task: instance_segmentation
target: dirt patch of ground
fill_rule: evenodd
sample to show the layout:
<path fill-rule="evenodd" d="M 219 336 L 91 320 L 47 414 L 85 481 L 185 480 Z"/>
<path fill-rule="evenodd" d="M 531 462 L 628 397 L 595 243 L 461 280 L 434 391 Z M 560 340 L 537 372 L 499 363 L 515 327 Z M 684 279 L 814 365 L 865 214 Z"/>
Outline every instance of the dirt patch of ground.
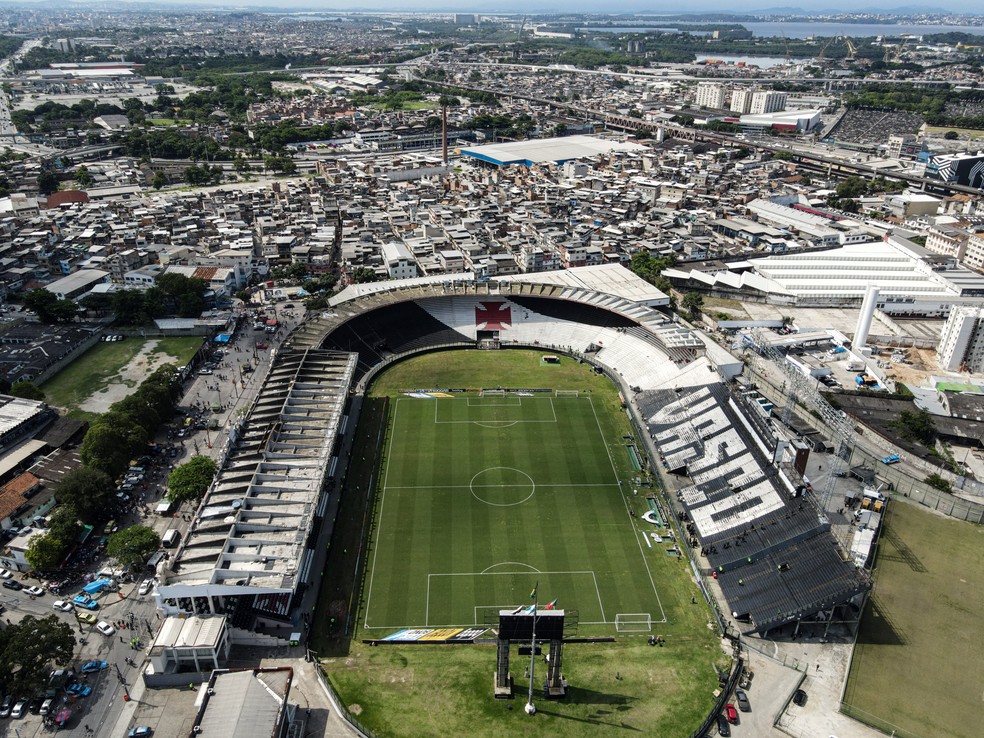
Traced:
<path fill-rule="evenodd" d="M 122 368 L 108 386 L 91 396 L 80 405 L 80 409 L 94 413 L 103 413 L 109 410 L 111 405 L 131 394 L 148 375 L 160 366 L 174 360 L 169 354 L 157 350 L 158 340 L 148 340 L 137 354 L 127 365 Z"/>

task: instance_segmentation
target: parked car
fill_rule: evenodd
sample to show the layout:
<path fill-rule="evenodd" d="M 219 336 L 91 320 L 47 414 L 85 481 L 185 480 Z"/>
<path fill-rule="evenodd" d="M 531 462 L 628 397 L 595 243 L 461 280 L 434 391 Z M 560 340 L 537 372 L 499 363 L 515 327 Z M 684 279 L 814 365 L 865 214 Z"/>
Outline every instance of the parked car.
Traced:
<path fill-rule="evenodd" d="M 72 604 L 66 601 L 62 600 L 57 600 L 52 603 L 52 609 L 63 612 L 70 612 L 74 609 Z"/>
<path fill-rule="evenodd" d="M 44 700 L 41 706 L 39 714 L 45 716 L 51 713 L 53 707 L 55 702 L 55 698 L 48 698 Z"/>
<path fill-rule="evenodd" d="M 93 613 L 88 611 L 82 610 L 84 611 L 76 611 L 76 617 L 80 622 L 88 624 L 92 624 L 98 621 L 98 617 Z"/>
<path fill-rule="evenodd" d="M 741 689 L 736 689 L 735 696 L 739 710 L 743 712 L 750 712 L 751 710 L 750 703 L 745 692 Z"/>
<path fill-rule="evenodd" d="M 84 663 L 81 667 L 81 673 L 91 673 L 100 671 L 108 667 L 108 663 L 106 661 L 95 660 Z"/>
<path fill-rule="evenodd" d="M 84 594 L 80 594 L 73 597 L 72 601 L 74 605 L 85 608 L 89 610 L 96 610 L 100 607 L 96 601 Z"/>
<path fill-rule="evenodd" d="M 148 726 L 139 726 L 132 729 L 128 732 L 128 738 L 147 738 L 153 734 L 153 729 Z"/>
<path fill-rule="evenodd" d="M 12 572 L 6 569 L 0 569 L 0 578 L 5 579 L 9 579 L 13 577 Z"/>
<path fill-rule="evenodd" d="M 115 634 L 115 628 L 110 624 L 106 621 L 99 621 L 95 628 L 101 633 L 106 636 L 111 636 Z"/>
<path fill-rule="evenodd" d="M 897 463 L 901 461 L 899 454 L 892 454 L 882 458 L 881 461 L 884 464 L 889 465 Z"/>
<path fill-rule="evenodd" d="M 725 713 L 728 721 L 732 724 L 738 724 L 738 713 L 733 703 L 728 703 L 725 707 Z"/>
<path fill-rule="evenodd" d="M 25 699 L 19 699 L 11 710 L 10 717 L 14 719 L 18 719 L 23 718 L 27 710 L 28 701 Z"/>
<path fill-rule="evenodd" d="M 798 706 L 805 706 L 807 701 L 808 697 L 807 693 L 801 689 L 797 689 L 794 694 L 792 701 Z"/>
<path fill-rule="evenodd" d="M 13 579 L 5 579 L 2 584 L 5 588 L 17 591 L 23 589 L 23 585 L 22 585 L 17 581 Z"/>
<path fill-rule="evenodd" d="M 5 718 L 10 717 L 15 701 L 13 695 L 6 695 L 0 705 L 0 718 Z"/>
<path fill-rule="evenodd" d="M 145 579 L 140 585 L 138 591 L 138 595 L 146 595 L 152 590 L 153 586 L 153 579 Z"/>
<path fill-rule="evenodd" d="M 30 586 L 24 589 L 25 594 L 36 597 L 41 596 L 45 594 L 45 590 L 38 586 Z"/>
<path fill-rule="evenodd" d="M 724 738 L 729 738 L 731 735 L 730 726 L 724 715 L 718 713 L 717 720 L 718 734 Z"/>

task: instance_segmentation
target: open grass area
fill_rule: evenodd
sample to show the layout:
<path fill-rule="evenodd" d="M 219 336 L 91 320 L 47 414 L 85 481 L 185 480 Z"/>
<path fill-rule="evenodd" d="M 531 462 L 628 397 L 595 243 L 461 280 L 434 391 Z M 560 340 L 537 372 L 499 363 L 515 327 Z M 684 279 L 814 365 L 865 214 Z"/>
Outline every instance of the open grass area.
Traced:
<path fill-rule="evenodd" d="M 926 125 L 925 129 L 926 135 L 942 135 L 949 131 L 955 131 L 962 136 L 966 136 L 975 139 L 980 139 L 984 138 L 984 130 L 943 127 L 930 126 Z"/>
<path fill-rule="evenodd" d="M 117 342 L 100 342 L 41 386 L 49 403 L 65 410 L 75 418 L 90 419 L 100 411 L 92 400 L 104 394 L 107 401 L 117 394 L 122 397 L 139 384 L 143 377 L 162 364 L 171 362 L 181 367 L 190 360 L 201 345 L 202 337 L 130 338 Z"/>
<path fill-rule="evenodd" d="M 624 438 L 632 432 L 612 384 L 566 356 L 559 365 L 543 365 L 540 351 L 443 351 L 396 364 L 377 380 L 363 409 L 356 444 L 368 453 L 357 457 L 346 478 L 339 518 L 348 522 L 332 543 L 318 610 L 342 619 L 350 604 L 356 609 L 352 641 L 318 617 L 312 637 L 328 675 L 354 714 L 380 736 L 462 735 L 495 737 L 516 729 L 532 735 L 592 736 L 627 731 L 660 736 L 688 736 L 712 707 L 717 680 L 714 666 L 727 666 L 705 605 L 690 603 L 696 591 L 686 561 L 666 555 L 667 543 L 646 545 L 643 535 L 658 529 L 643 520 L 646 488 L 633 495 L 633 471 Z M 558 597 L 560 607 L 580 612 L 579 636 L 616 636 L 615 643 L 568 645 L 563 670 L 570 687 L 566 700 L 546 702 L 537 688 L 538 717 L 531 719 L 521 712 L 529 680 L 522 675 L 527 661 L 512 653 L 516 698 L 498 702 L 491 697 L 496 648 L 492 645 L 400 645 L 369 647 L 359 639 L 383 637 L 405 626 L 469 625 L 484 622 L 484 607 L 529 605 L 532 585 L 539 582 L 541 606 Z M 401 397 L 402 390 L 473 387 L 577 388 L 579 398 L 488 396 L 430 399 Z M 648 633 L 617 633 L 613 621 L 617 612 L 649 612 L 665 647 L 648 646 Z M 361 583 L 351 578 L 360 541 L 351 531 L 362 519 L 373 521 Z M 366 508 L 366 484 L 374 486 L 373 509 Z M 362 587 L 347 598 L 345 586 Z"/>
<path fill-rule="evenodd" d="M 984 582 L 984 527 L 943 517 L 902 502 L 894 502 L 890 507 L 874 572 L 875 588 L 863 618 L 844 699 L 867 722 L 874 715 L 884 721 L 886 733 L 898 728 L 897 735 L 961 738 L 977 735 L 984 679 L 984 664 L 980 657 L 980 644 L 984 642 L 984 627 L 980 615 Z"/>

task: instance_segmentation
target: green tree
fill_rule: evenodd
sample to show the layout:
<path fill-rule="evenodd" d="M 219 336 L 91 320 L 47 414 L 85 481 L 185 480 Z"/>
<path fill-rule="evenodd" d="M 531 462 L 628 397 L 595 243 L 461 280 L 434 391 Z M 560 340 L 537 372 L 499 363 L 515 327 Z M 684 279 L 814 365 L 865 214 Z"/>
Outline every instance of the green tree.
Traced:
<path fill-rule="evenodd" d="M 673 259 L 665 257 L 654 257 L 647 251 L 643 250 L 639 250 L 632 255 L 629 269 L 639 276 L 664 291 L 669 291 L 659 284 L 666 281 L 661 275 L 662 270 L 673 265 Z"/>
<path fill-rule="evenodd" d="M 941 491 L 948 493 L 952 493 L 952 487 L 950 482 L 937 473 L 932 473 L 923 480 L 929 486 Z"/>
<path fill-rule="evenodd" d="M 152 185 L 155 190 L 159 190 L 163 188 L 167 183 L 166 176 L 161 172 L 157 172 L 154 177 L 152 181 Z"/>
<path fill-rule="evenodd" d="M 81 467 L 67 473 L 57 485 L 55 489 L 55 496 L 59 503 L 71 509 L 77 517 L 87 523 L 93 523 L 107 518 L 115 503 L 115 492 L 112 478 L 104 472 L 94 468 Z"/>
<path fill-rule="evenodd" d="M 58 569 L 70 544 L 51 532 L 47 532 L 32 537 L 24 554 L 27 561 L 34 570 L 46 572 Z"/>
<path fill-rule="evenodd" d="M 55 173 L 48 169 L 44 169 L 38 174 L 37 181 L 38 191 L 44 195 L 48 195 L 57 191 L 59 187 L 59 179 Z"/>
<path fill-rule="evenodd" d="M 80 452 L 83 463 L 88 467 L 105 473 L 115 478 L 127 468 L 131 459 L 147 446 L 148 438 L 146 431 L 125 415 L 108 412 L 91 425 L 83 440 Z"/>
<path fill-rule="evenodd" d="M 925 409 L 919 409 L 914 411 L 902 410 L 896 419 L 888 423 L 889 427 L 895 429 L 904 439 L 917 442 L 929 447 L 934 442 L 936 435 L 936 428 L 931 414 Z"/>
<path fill-rule="evenodd" d="M 73 176 L 74 181 L 83 187 L 88 187 L 93 183 L 93 179 L 87 167 L 83 164 L 78 167 Z"/>
<path fill-rule="evenodd" d="M 42 323 L 50 324 L 70 322 L 75 318 L 78 308 L 72 300 L 61 300 L 53 293 L 43 288 L 37 288 L 26 293 L 23 299 L 23 303 L 26 308 L 34 312 Z"/>
<path fill-rule="evenodd" d="M 943 137 L 946 140 L 954 140 L 958 139 L 959 135 L 956 131 L 950 130 L 945 133 Z"/>
<path fill-rule="evenodd" d="M 144 564 L 148 557 L 159 548 L 161 541 L 160 536 L 151 528 L 140 525 L 133 525 L 110 536 L 107 545 L 107 554 L 122 566 L 130 568 L 135 568 Z"/>
<path fill-rule="evenodd" d="M 45 394 L 35 385 L 31 381 L 23 380 L 13 384 L 9 392 L 10 395 L 26 399 L 41 401 L 45 401 Z"/>
<path fill-rule="evenodd" d="M 217 468 L 215 461 L 205 456 L 198 455 L 193 457 L 186 463 L 179 466 L 172 471 L 168 479 L 168 499 L 179 504 L 189 501 L 197 501 L 204 495 L 214 478 Z"/>
<path fill-rule="evenodd" d="M 43 688 L 47 681 L 52 665 L 65 666 L 72 660 L 75 642 L 71 626 L 53 614 L 42 617 L 28 615 L 22 618 L 19 623 L 7 626 L 4 630 L 0 655 L 0 673 L 5 674 L 5 685 L 11 694 L 30 695 Z"/>
<path fill-rule="evenodd" d="M 377 281 L 379 278 L 374 270 L 368 267 L 357 267 L 352 274 L 352 281 L 356 283 L 364 283 Z"/>
<path fill-rule="evenodd" d="M 703 296 L 699 293 L 695 291 L 689 291 L 684 296 L 682 302 L 682 307 L 689 312 L 690 317 L 693 319 L 699 317 L 703 303 Z"/>

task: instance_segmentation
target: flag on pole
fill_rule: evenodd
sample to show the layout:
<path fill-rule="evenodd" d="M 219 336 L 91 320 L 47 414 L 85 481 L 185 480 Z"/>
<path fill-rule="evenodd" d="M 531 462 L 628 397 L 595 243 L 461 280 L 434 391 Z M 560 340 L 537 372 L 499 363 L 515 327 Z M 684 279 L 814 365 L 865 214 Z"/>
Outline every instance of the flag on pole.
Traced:
<path fill-rule="evenodd" d="M 521 613 L 524 609 L 524 606 L 520 605 L 510 614 L 517 614 Z"/>
<path fill-rule="evenodd" d="M 558 603 L 558 599 L 555 599 L 546 605 L 544 609 L 546 610 L 550 610 L 554 609 L 557 605 Z"/>
<path fill-rule="evenodd" d="M 538 582 L 537 582 L 530 594 L 530 599 L 534 599 L 535 600 L 537 596 L 538 586 Z"/>
<path fill-rule="evenodd" d="M 528 606 L 530 607 L 525 608 L 524 613 L 527 614 L 535 614 L 536 609 L 536 605 L 535 604 L 533 605 Z"/>

